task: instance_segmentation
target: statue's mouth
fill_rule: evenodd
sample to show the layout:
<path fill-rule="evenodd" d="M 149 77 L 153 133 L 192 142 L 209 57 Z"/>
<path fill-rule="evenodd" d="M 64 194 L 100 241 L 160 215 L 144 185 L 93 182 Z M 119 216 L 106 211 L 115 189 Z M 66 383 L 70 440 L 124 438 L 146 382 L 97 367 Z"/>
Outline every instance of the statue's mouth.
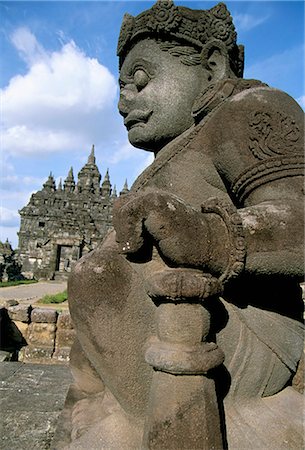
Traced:
<path fill-rule="evenodd" d="M 124 120 L 124 124 L 128 131 L 136 126 L 141 125 L 143 125 L 147 123 L 149 119 L 152 114 L 152 110 L 146 111 L 135 110 L 135 111 L 130 112 L 126 118 Z"/>

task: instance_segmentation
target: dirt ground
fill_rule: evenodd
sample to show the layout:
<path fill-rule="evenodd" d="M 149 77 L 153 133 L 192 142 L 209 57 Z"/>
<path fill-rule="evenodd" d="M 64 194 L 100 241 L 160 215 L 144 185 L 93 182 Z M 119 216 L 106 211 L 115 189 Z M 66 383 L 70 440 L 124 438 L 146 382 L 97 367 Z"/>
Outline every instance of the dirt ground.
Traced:
<path fill-rule="evenodd" d="M 26 303 L 33 304 L 45 295 L 48 294 L 56 294 L 65 290 L 67 286 L 67 281 L 39 281 L 41 282 L 25 285 L 20 285 L 16 286 L 4 287 L 0 288 L 0 305 L 7 300 L 16 300 L 20 303 Z"/>

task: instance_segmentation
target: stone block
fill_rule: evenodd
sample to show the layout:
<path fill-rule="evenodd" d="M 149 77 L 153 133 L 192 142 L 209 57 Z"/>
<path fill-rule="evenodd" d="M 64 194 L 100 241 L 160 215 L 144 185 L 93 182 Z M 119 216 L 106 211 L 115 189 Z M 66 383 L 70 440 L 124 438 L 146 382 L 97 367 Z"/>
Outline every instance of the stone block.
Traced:
<path fill-rule="evenodd" d="M 30 314 L 32 307 L 29 305 L 25 305 L 19 304 L 17 305 L 8 307 L 8 314 L 11 320 L 24 322 L 28 323 L 30 318 Z"/>
<path fill-rule="evenodd" d="M 4 351 L 5 350 L 0 350 L 0 362 L 9 361 L 12 359 L 12 352 Z"/>
<path fill-rule="evenodd" d="M 57 329 L 56 338 L 56 347 L 71 347 L 74 341 L 76 334 L 76 332 L 72 329 L 63 329 L 59 328 Z"/>
<path fill-rule="evenodd" d="M 45 308 L 34 308 L 31 313 L 31 322 L 40 323 L 56 323 L 58 314 L 56 310 Z"/>
<path fill-rule="evenodd" d="M 70 314 L 67 310 L 67 312 L 61 312 L 63 313 L 59 314 L 57 324 L 58 329 L 70 329 L 70 330 L 74 328 L 73 325 Z"/>
<path fill-rule="evenodd" d="M 6 308 L 13 306 L 15 306 L 19 304 L 19 302 L 17 300 L 13 299 L 8 299 L 4 301 L 3 304 Z"/>
<path fill-rule="evenodd" d="M 27 338 L 29 325 L 28 324 L 24 322 L 18 321 L 15 320 L 14 323 L 16 327 L 17 327 L 19 331 L 25 339 Z"/>
<path fill-rule="evenodd" d="M 26 347 L 22 347 L 19 351 L 18 356 L 18 361 L 20 362 L 24 362 L 25 360 L 25 351 Z"/>
<path fill-rule="evenodd" d="M 70 354 L 71 348 L 69 347 L 59 347 L 61 348 L 56 348 L 56 349 L 52 357 L 52 360 L 57 361 L 63 363 L 68 363 L 70 360 Z"/>
<path fill-rule="evenodd" d="M 42 346 L 44 345 L 54 347 L 55 339 L 55 335 L 56 325 L 51 323 L 32 323 L 29 325 L 28 336 L 28 342 L 31 344 Z"/>
<path fill-rule="evenodd" d="M 22 350 L 22 354 L 19 359 L 23 361 L 24 362 L 30 361 L 41 362 L 50 362 L 50 360 L 52 356 L 54 351 L 54 347 L 44 346 L 29 345 Z"/>

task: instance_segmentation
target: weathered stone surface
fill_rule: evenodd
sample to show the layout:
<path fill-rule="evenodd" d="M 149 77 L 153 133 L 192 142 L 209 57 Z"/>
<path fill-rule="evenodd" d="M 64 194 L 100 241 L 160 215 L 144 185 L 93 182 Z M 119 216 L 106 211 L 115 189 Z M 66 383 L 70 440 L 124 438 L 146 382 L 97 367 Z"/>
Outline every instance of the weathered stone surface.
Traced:
<path fill-rule="evenodd" d="M 13 299 L 8 299 L 3 302 L 3 306 L 7 308 L 9 307 L 18 305 L 20 303 L 17 300 Z"/>
<path fill-rule="evenodd" d="M 71 347 L 74 341 L 76 334 L 75 330 L 70 330 L 62 329 L 58 328 L 56 334 L 56 346 L 63 347 Z"/>
<path fill-rule="evenodd" d="M 69 360 L 70 349 L 74 341 L 75 333 L 69 312 L 60 313 L 60 319 L 57 324 L 58 313 L 55 310 L 46 308 L 34 308 L 30 316 L 29 323 L 11 319 L 6 308 L 0 307 L 0 319 L 1 323 L 0 330 L 1 334 L 0 339 L 0 350 L 7 352 L 11 355 L 11 359 L 22 361 L 32 361 L 44 363 L 67 363 Z M 25 308 L 32 310 L 30 306 Z M 54 354 L 56 348 L 56 354 Z"/>
<path fill-rule="evenodd" d="M 45 308 L 34 308 L 31 313 L 31 321 L 33 322 L 42 323 L 56 323 L 58 314 L 56 310 Z"/>
<path fill-rule="evenodd" d="M 54 433 L 60 411 L 63 406 L 65 397 L 71 378 L 70 372 L 65 366 L 54 366 L 27 364 L 16 362 L 0 363 L 0 378 L 1 382 L 0 397 L 1 408 L 0 423 L 0 448 L 4 450 L 8 449 L 17 450 L 30 450 L 35 449 L 40 450 L 49 449 Z"/>
<path fill-rule="evenodd" d="M 25 348 L 27 347 L 24 347 L 20 349 L 18 353 L 18 356 L 17 361 L 21 362 L 23 363 L 25 359 L 24 355 L 25 353 Z"/>
<path fill-rule="evenodd" d="M 55 340 L 55 336 L 56 324 L 50 323 L 36 323 L 34 322 L 29 325 L 28 336 L 28 343 L 35 345 L 45 345 L 50 347 L 54 346 Z"/>
<path fill-rule="evenodd" d="M 70 314 L 68 311 L 67 311 L 59 314 L 57 322 L 57 325 L 58 329 L 63 330 L 63 329 L 67 330 L 71 330 L 74 328 Z"/>
<path fill-rule="evenodd" d="M 7 351 L 1 350 L 0 351 L 0 362 L 9 361 L 10 361 L 12 357 L 12 353 Z"/>
<path fill-rule="evenodd" d="M 175 6 L 171 1 L 163 1 L 136 17 L 125 15 L 118 46 L 120 65 L 120 109 L 132 145 L 155 153 L 155 160 L 135 182 L 129 194 L 117 200 L 114 209 L 114 229 L 96 249 L 76 264 L 69 281 L 69 305 L 78 340 L 71 351 L 71 366 L 75 379 L 74 392 L 70 391 L 65 411 L 71 450 L 87 448 L 88 443 L 98 442 L 98 448 L 203 449 L 240 448 L 303 449 L 302 398 L 289 384 L 303 352 L 303 305 L 298 283 L 303 276 L 304 215 L 303 211 L 304 115 L 297 103 L 287 95 L 257 80 L 243 80 L 243 48 L 237 45 L 235 29 L 226 6 L 221 3 L 206 11 L 195 11 Z M 205 280 L 216 280 L 211 285 L 198 278 L 198 270 Z"/>
<path fill-rule="evenodd" d="M 27 337 L 29 328 L 29 326 L 28 324 L 24 322 L 18 321 L 15 320 L 14 323 L 17 328 L 20 332 L 26 341 Z"/>
<path fill-rule="evenodd" d="M 21 305 L 12 306 L 8 308 L 8 314 L 11 319 L 14 320 L 28 323 L 30 319 L 31 308 L 32 307 L 28 305 L 24 305 L 20 304 Z"/>
<path fill-rule="evenodd" d="M 54 352 L 54 348 L 53 346 L 47 347 L 49 346 L 44 346 L 34 345 L 30 344 L 21 350 L 19 360 L 25 362 L 29 361 L 34 362 L 38 362 L 47 364 L 51 362 L 51 359 Z"/>
<path fill-rule="evenodd" d="M 302 394 L 304 394 L 305 386 L 304 387 L 305 381 L 305 367 L 304 363 L 305 357 L 305 352 L 304 352 L 298 366 L 297 371 L 292 381 L 292 385 L 295 390 Z"/>
<path fill-rule="evenodd" d="M 56 360 L 63 363 L 68 363 L 70 360 L 71 345 L 67 347 L 57 347 L 56 346 L 55 351 L 52 357 L 53 360 Z"/>

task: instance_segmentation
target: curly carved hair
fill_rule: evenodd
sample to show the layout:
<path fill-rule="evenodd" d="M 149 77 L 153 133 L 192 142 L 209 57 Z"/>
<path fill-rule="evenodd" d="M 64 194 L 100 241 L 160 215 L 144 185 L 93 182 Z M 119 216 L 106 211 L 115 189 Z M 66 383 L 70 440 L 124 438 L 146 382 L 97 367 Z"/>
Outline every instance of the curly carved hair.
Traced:
<path fill-rule="evenodd" d="M 193 66 L 202 64 L 201 50 L 196 48 L 192 46 L 186 46 L 176 41 L 164 41 L 160 39 L 156 41 L 162 51 L 166 51 L 171 55 L 179 58 L 181 63 L 188 66 Z M 238 77 L 242 78 L 243 74 L 243 64 L 244 50 L 243 46 L 236 46 L 228 54 L 231 69 L 234 75 Z"/>

